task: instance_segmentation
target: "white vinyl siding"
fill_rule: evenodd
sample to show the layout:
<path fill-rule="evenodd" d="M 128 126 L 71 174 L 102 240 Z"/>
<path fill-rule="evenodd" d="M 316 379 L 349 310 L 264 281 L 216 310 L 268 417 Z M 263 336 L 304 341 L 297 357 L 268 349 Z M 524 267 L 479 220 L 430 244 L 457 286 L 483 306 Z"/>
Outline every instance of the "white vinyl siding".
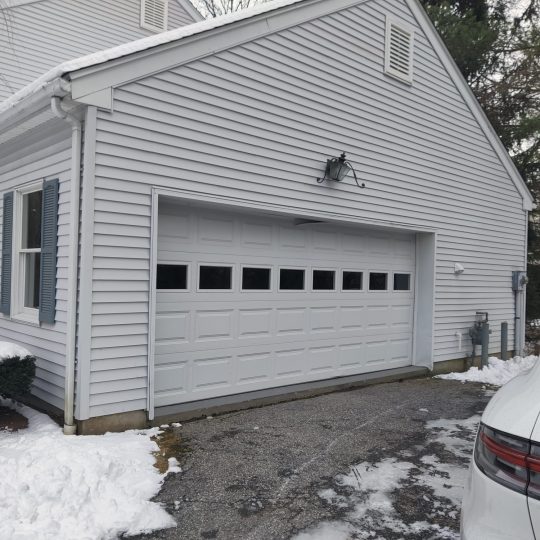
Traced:
<path fill-rule="evenodd" d="M 0 18 L 0 102 L 53 67 L 67 60 L 76 58 L 86 54 L 151 35 L 155 32 L 140 27 L 140 0 L 119 0 L 112 2 L 105 0 L 44 0 L 11 8 L 3 8 Z M 185 25 L 194 22 L 190 14 L 175 0 L 169 0 L 169 29 Z"/>
<path fill-rule="evenodd" d="M 99 112 L 97 132 L 94 279 L 90 412 L 92 416 L 145 407 L 147 378 L 150 226 L 151 188 L 157 186 L 213 196 L 295 212 L 323 212 L 337 219 L 358 218 L 366 221 L 437 230 L 435 334 L 435 362 L 464 357 L 469 350 L 467 332 L 477 310 L 490 311 L 492 353 L 499 349 L 499 322 L 508 320 L 513 337 L 513 300 L 510 271 L 524 267 L 526 219 L 521 197 L 484 134 L 404 2 L 391 0 L 366 3 L 115 89 L 114 113 Z M 415 32 L 415 84 L 408 87 L 384 74 L 385 26 L 388 13 L 412 26 Z M 345 149 L 367 189 L 359 190 L 351 179 L 327 187 L 316 184 L 328 157 L 336 155 Z M 466 272 L 457 278 L 453 271 L 455 262 L 465 265 Z M 456 331 L 463 334 L 463 348 L 459 351 Z"/>
<path fill-rule="evenodd" d="M 17 342 L 27 348 L 37 359 L 36 377 L 32 393 L 47 402 L 61 409 L 63 405 L 64 395 L 64 386 L 67 283 L 67 271 L 69 220 L 69 185 L 71 158 L 71 133 L 67 123 L 59 120 L 52 120 L 22 141 L 15 139 L 0 146 L 0 188 L 4 193 L 45 179 L 59 178 L 60 182 L 58 225 L 57 280 L 56 299 L 56 320 L 54 325 L 44 324 L 29 324 L 4 316 L 0 316 L 0 340 Z"/>

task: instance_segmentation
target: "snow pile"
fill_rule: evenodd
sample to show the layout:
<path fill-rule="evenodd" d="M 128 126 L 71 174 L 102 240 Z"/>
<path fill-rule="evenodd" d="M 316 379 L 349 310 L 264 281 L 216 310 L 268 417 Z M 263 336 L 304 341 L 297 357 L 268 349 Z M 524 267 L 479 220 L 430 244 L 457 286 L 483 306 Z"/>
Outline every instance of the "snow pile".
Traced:
<path fill-rule="evenodd" d="M 488 360 L 488 365 L 481 369 L 472 366 L 467 372 L 461 373 L 453 373 L 436 376 L 442 379 L 475 382 L 489 384 L 498 386 L 502 386 L 521 373 L 530 369 L 534 366 L 539 357 L 533 356 L 521 357 L 518 356 L 506 361 L 491 356 Z"/>
<path fill-rule="evenodd" d="M 158 493 L 164 477 L 154 466 L 154 453 L 159 447 L 150 438 L 160 432 L 158 428 L 97 436 L 65 436 L 60 429 L 50 418 L 27 407 L 21 406 L 17 410 L 29 419 L 28 429 L 13 433 L 0 433 L 0 538 L 71 540 L 75 538 L 101 540 L 117 538 L 121 534 L 134 534 L 175 526 L 174 519 L 158 504 L 149 500 Z"/>
<path fill-rule="evenodd" d="M 9 342 L 0 341 L 0 364 L 3 360 L 17 356 L 22 358 L 33 355 L 30 352 L 21 346 L 17 344 Z"/>

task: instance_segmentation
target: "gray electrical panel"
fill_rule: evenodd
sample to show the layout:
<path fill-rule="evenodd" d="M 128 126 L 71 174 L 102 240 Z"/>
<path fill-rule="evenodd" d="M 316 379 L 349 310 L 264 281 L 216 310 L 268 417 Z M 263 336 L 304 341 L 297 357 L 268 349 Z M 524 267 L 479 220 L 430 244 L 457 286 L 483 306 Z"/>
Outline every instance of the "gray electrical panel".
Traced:
<path fill-rule="evenodd" d="M 513 291 L 523 291 L 528 281 L 527 275 L 525 271 L 512 271 L 512 287 Z"/>

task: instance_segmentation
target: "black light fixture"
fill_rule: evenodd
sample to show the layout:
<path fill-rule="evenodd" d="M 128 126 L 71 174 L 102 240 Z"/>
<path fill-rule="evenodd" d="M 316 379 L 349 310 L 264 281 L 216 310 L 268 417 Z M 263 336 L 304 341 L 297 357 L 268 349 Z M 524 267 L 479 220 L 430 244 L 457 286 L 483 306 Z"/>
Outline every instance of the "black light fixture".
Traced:
<path fill-rule="evenodd" d="M 360 189 L 365 187 L 365 183 L 359 183 L 355 170 L 351 163 L 347 160 L 345 151 L 337 158 L 332 158 L 327 160 L 324 176 L 321 178 L 317 178 L 317 182 L 321 183 L 327 180 L 340 182 L 351 172 L 352 172 L 357 185 Z"/>

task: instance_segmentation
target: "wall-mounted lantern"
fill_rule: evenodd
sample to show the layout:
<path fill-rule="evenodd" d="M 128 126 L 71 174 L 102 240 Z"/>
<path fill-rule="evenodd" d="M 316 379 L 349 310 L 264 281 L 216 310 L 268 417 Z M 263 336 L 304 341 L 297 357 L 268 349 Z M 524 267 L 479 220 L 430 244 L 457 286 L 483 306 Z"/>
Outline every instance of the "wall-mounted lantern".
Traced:
<path fill-rule="evenodd" d="M 351 163 L 347 160 L 345 151 L 339 156 L 341 157 L 327 159 L 327 162 L 324 175 L 322 178 L 317 178 L 317 182 L 321 183 L 325 181 L 333 181 L 340 182 L 351 172 L 352 172 L 357 185 L 360 189 L 365 187 L 365 183 L 359 183 L 355 170 Z"/>

